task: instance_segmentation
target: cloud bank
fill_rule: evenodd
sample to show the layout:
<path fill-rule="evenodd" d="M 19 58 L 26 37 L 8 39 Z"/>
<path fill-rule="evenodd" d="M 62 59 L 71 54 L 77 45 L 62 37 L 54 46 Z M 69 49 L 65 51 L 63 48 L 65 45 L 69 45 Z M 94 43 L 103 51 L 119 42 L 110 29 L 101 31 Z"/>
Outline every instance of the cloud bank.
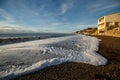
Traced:
<path fill-rule="evenodd" d="M 19 27 L 7 26 L 0 26 L 0 33 L 32 33 L 37 32 L 37 31 L 24 28 Z"/>

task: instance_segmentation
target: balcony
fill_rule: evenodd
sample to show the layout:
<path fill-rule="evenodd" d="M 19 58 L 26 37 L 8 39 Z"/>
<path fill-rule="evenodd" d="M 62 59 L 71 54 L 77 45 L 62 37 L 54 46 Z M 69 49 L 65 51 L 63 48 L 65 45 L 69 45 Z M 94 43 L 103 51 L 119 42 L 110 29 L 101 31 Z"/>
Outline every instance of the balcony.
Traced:
<path fill-rule="evenodd" d="M 98 24 L 100 24 L 104 23 L 104 17 L 103 17 L 98 20 Z"/>
<path fill-rule="evenodd" d="M 103 23 L 99 23 L 98 26 L 103 25 L 105 24 Z"/>

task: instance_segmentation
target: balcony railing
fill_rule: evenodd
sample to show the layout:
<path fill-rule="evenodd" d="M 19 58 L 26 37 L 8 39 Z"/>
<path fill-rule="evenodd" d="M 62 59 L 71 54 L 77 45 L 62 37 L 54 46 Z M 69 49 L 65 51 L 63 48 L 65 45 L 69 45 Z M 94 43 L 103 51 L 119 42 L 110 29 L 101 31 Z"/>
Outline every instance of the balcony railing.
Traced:
<path fill-rule="evenodd" d="M 104 23 L 104 17 L 103 17 L 98 20 L 98 24 Z"/>

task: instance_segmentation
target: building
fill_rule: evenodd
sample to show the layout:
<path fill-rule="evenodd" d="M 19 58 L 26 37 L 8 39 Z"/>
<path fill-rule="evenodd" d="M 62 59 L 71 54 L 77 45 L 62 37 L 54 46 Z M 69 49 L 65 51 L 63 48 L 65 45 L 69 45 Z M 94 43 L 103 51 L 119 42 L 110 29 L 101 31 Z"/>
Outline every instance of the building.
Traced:
<path fill-rule="evenodd" d="M 120 12 L 116 13 L 103 16 L 102 17 L 98 19 L 98 33 L 100 33 L 106 31 L 108 27 L 113 26 L 115 26 L 120 27 Z"/>

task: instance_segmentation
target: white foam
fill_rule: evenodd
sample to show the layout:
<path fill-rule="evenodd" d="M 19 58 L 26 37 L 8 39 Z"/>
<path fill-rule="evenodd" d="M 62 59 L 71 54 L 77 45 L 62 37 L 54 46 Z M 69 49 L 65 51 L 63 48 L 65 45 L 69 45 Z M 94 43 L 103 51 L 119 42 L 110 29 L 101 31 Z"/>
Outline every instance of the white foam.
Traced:
<path fill-rule="evenodd" d="M 20 43 L 12 44 L 8 45 L 0 46 L 0 65 L 5 65 L 0 68 L 5 68 L 5 71 L 4 69 L 0 71 L 1 78 L 2 77 L 12 78 L 18 75 L 25 74 L 34 71 L 39 70 L 48 66 L 60 64 L 67 61 L 74 62 L 80 62 L 95 65 L 105 65 L 107 62 L 107 60 L 103 57 L 97 53 L 95 52 L 99 49 L 98 48 L 99 39 L 92 37 L 81 35 L 76 35 L 72 36 L 62 37 L 57 38 L 53 38 L 41 40 L 32 41 Z"/>

